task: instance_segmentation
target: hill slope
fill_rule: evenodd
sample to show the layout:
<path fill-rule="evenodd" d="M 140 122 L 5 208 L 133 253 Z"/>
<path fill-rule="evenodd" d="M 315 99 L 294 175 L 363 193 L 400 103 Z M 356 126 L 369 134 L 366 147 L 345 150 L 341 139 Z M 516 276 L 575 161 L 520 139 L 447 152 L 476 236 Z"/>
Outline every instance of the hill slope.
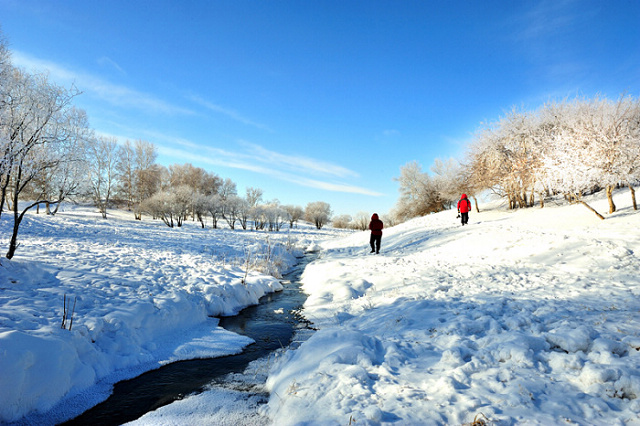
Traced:
<path fill-rule="evenodd" d="M 479 214 L 472 211 L 469 226 L 461 227 L 452 211 L 429 215 L 384 231 L 381 255 L 369 255 L 367 232 L 324 243 L 322 258 L 308 266 L 303 276 L 304 288 L 309 294 L 304 313 L 320 329 L 296 351 L 289 351 L 273 370 L 267 383 L 272 395 L 266 411 L 276 424 L 391 424 L 463 424 L 478 418 L 501 424 L 640 424 L 640 213 L 631 210 L 628 192 L 616 194 L 619 211 L 602 221 L 581 205 L 554 205 L 511 212 L 495 207 Z M 589 201 L 602 212 L 606 210 L 606 200 L 599 197 Z"/>

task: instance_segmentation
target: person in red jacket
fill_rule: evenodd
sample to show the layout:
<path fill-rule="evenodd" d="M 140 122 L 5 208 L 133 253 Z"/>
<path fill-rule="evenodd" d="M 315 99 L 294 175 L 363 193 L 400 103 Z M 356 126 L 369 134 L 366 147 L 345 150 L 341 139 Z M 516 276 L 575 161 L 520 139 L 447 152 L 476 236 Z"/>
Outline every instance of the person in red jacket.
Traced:
<path fill-rule="evenodd" d="M 371 218 L 369 226 L 371 233 L 370 239 L 371 253 L 379 254 L 381 242 L 382 235 L 383 223 L 379 218 L 378 214 L 374 213 Z"/>
<path fill-rule="evenodd" d="M 458 212 L 461 217 L 461 222 L 463 226 L 468 223 L 469 216 L 468 214 L 471 209 L 471 204 L 466 194 L 461 194 L 461 198 L 458 202 L 457 206 Z"/>

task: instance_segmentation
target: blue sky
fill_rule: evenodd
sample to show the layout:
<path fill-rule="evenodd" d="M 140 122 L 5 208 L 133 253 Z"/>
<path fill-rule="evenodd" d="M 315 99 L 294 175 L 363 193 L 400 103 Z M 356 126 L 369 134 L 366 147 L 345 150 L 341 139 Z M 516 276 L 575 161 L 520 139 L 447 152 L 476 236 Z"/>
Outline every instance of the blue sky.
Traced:
<path fill-rule="evenodd" d="M 401 166 L 415 159 L 428 171 L 435 158 L 460 158 L 480 123 L 495 120 L 513 106 L 535 109 L 549 99 L 600 94 L 616 99 L 622 92 L 638 97 L 640 90 L 640 1 L 598 1 L 174 1 L 0 0 L 0 26 L 12 52 L 14 65 L 33 71 L 48 69 L 52 80 L 67 87 L 73 83 L 83 92 L 75 104 L 87 111 L 91 125 L 98 133 L 131 140 L 144 139 L 158 146 L 160 164 L 189 163 L 235 181 L 242 196 L 247 186 L 262 188 L 266 199 L 304 206 L 311 201 L 327 201 L 336 214 L 385 213 L 393 207 L 398 197 L 397 177 Z"/>

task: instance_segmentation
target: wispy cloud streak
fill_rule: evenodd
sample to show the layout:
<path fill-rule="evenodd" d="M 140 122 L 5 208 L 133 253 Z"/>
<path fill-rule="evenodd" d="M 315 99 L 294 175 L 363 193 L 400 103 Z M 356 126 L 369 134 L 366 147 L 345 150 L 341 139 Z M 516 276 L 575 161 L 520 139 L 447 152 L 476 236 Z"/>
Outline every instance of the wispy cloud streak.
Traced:
<path fill-rule="evenodd" d="M 32 72 L 39 72 L 46 71 L 52 79 L 59 83 L 65 83 L 73 84 L 82 91 L 118 107 L 127 107 L 149 112 L 168 114 L 194 115 L 194 111 L 174 105 L 150 95 L 124 86 L 111 83 L 99 77 L 79 71 L 75 71 L 53 62 L 36 58 L 15 50 L 12 53 L 12 61 L 14 65 Z"/>
<path fill-rule="evenodd" d="M 249 119 L 245 117 L 236 111 L 232 109 L 221 106 L 208 101 L 196 95 L 191 95 L 187 98 L 203 107 L 209 110 L 226 116 L 232 119 L 241 123 L 255 127 L 263 130 L 272 131 L 267 126 Z"/>
<path fill-rule="evenodd" d="M 359 175 L 353 171 L 343 167 L 330 163 L 306 157 L 294 155 L 287 155 L 272 151 L 253 143 L 241 141 L 241 144 L 244 145 L 257 161 L 300 172 L 309 172 L 313 174 L 337 177 L 341 178 L 350 177 L 356 177 Z"/>
<path fill-rule="evenodd" d="M 239 152 L 201 146 L 185 139 L 175 139 L 167 140 L 166 136 L 162 136 L 171 146 L 161 145 L 159 149 L 162 155 L 173 158 L 179 158 L 185 161 L 212 166 L 238 169 L 257 173 L 301 186 L 329 191 L 374 196 L 382 196 L 382 193 L 358 186 L 335 181 L 342 178 L 357 177 L 358 174 L 343 167 L 305 157 L 285 155 L 268 150 L 258 145 L 245 142 L 239 143 L 247 152 Z M 325 175 L 325 180 L 310 177 L 310 175 Z"/>

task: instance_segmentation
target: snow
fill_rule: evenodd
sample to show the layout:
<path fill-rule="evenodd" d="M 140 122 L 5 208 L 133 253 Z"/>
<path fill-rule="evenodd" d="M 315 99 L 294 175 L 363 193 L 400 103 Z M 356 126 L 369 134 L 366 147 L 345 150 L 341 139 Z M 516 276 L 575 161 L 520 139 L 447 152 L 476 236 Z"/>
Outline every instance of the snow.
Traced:
<path fill-rule="evenodd" d="M 187 424 L 368 425 L 391 424 L 469 424 L 477 418 L 498 425 L 523 424 L 640 424 L 640 214 L 631 209 L 628 191 L 614 194 L 619 210 L 602 221 L 583 206 L 548 202 L 546 207 L 509 211 L 497 204 L 481 205 L 482 213 L 471 212 L 469 226 L 461 227 L 453 211 L 441 212 L 384 230 L 381 255 L 369 254 L 368 233 L 299 232 L 300 247 L 322 248 L 319 258 L 307 266 L 301 279 L 308 296 L 303 313 L 319 329 L 294 349 L 280 352 L 276 360 L 250 365 L 252 396 L 247 399 L 239 389 L 212 386 L 211 390 L 167 405 L 136 420 L 133 425 Z M 247 344 L 241 338 L 217 328 L 203 328 L 214 312 L 231 313 L 249 302 L 249 288 L 258 293 L 275 289 L 278 283 L 268 276 L 253 274 L 246 292 L 240 283 L 244 269 L 229 259 L 241 258 L 245 245 L 264 243 L 264 233 L 164 229 L 155 224 L 83 218 L 70 214 L 59 218 L 29 217 L 31 237 L 12 262 L 3 260 L 0 349 L 2 418 L 10 420 L 35 409 L 45 413 L 57 401 L 73 402 L 102 383 L 112 383 L 113 377 L 192 354 L 203 356 L 216 345 L 233 353 Z M 72 332 L 60 329 L 62 294 L 79 296 Z M 603 194 L 586 200 L 602 213 L 608 206 Z"/>
<path fill-rule="evenodd" d="M 283 289 L 278 279 L 259 271 L 282 273 L 292 267 L 307 249 L 317 247 L 318 241 L 344 232 L 326 230 L 318 231 L 305 223 L 291 230 L 275 233 L 221 229 L 202 229 L 194 222 L 172 230 L 159 221 L 134 221 L 132 213 L 114 211 L 106 221 L 92 208 L 67 206 L 54 217 L 29 213 L 21 227 L 20 240 L 22 244 L 13 260 L 0 259 L 0 423 L 17 421 L 29 424 L 53 424 L 75 416 L 106 398 L 110 394 L 113 383 L 177 360 L 222 356 L 241 352 L 253 340 L 219 328 L 216 316 L 234 314 L 244 307 L 256 303 L 263 294 Z M 7 247 L 12 222 L 5 213 L 0 221 L 2 247 Z M 65 295 L 69 314 L 62 329 Z M 247 258 L 252 266 L 244 284 Z"/>
<path fill-rule="evenodd" d="M 603 222 L 581 205 L 557 206 L 508 212 L 499 207 L 472 214 L 469 226 L 461 227 L 451 211 L 420 218 L 384 231 L 382 255 L 368 255 L 366 232 L 323 243 L 323 257 L 308 266 L 301 279 L 309 296 L 303 313 L 320 329 L 298 349 L 285 353 L 265 383 L 272 397 L 263 412 L 277 424 L 405 424 L 464 424 L 479 418 L 498 424 L 640 424 L 640 258 L 640 214 L 631 210 L 628 191 L 616 194 L 620 210 Z M 606 199 L 589 200 L 599 211 L 605 211 Z"/>

